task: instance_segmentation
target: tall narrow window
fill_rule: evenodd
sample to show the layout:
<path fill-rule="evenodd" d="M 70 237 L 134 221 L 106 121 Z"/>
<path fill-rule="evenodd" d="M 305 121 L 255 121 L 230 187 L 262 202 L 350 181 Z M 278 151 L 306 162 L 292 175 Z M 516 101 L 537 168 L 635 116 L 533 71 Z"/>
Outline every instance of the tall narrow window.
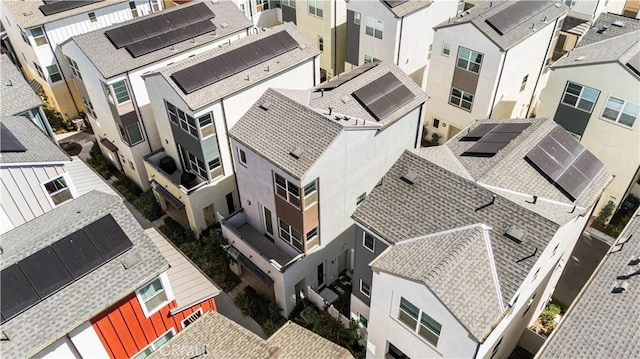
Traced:
<path fill-rule="evenodd" d="M 323 52 L 324 48 L 324 42 L 323 38 L 319 35 L 318 36 L 318 47 L 321 52 Z"/>
<path fill-rule="evenodd" d="M 130 3 L 129 1 L 129 5 L 131 12 L 132 16 L 135 18 L 139 17 L 139 13 L 137 9 L 135 1 L 131 1 Z"/>
<path fill-rule="evenodd" d="M 522 92 L 526 87 L 526 86 L 528 79 L 528 74 L 524 76 L 521 83 L 520 92 Z"/>
<path fill-rule="evenodd" d="M 215 133 L 211 114 L 210 113 L 205 115 L 198 118 L 198 123 L 199 125 L 201 138 L 204 139 L 214 135 Z"/>
<path fill-rule="evenodd" d="M 49 78 L 50 82 L 54 83 L 62 80 L 62 76 L 57 65 L 55 64 L 51 64 L 53 65 L 47 66 L 47 71 L 49 75 Z"/>
<path fill-rule="evenodd" d="M 130 98 L 125 80 L 121 80 L 112 84 L 113 91 L 116 99 L 117 103 L 120 104 L 124 103 L 130 100 Z"/>
<path fill-rule="evenodd" d="M 72 74 L 80 79 L 82 79 L 82 76 L 79 70 L 78 64 L 75 61 L 68 57 L 66 57 L 68 63 L 70 67 Z"/>
<path fill-rule="evenodd" d="M 37 46 L 42 46 L 48 44 L 48 43 L 43 27 L 37 27 L 30 30 L 31 34 L 32 35 Z"/>
<path fill-rule="evenodd" d="M 38 74 L 42 79 L 46 80 L 46 79 L 43 73 L 42 69 L 37 63 L 33 62 L 35 68 Z"/>
<path fill-rule="evenodd" d="M 450 43 L 446 42 L 443 42 L 442 53 L 443 56 L 449 57 L 451 49 L 451 47 Z"/>
<path fill-rule="evenodd" d="M 97 118 L 92 104 L 91 101 L 84 97 L 82 97 L 83 103 L 88 114 L 95 119 Z"/>

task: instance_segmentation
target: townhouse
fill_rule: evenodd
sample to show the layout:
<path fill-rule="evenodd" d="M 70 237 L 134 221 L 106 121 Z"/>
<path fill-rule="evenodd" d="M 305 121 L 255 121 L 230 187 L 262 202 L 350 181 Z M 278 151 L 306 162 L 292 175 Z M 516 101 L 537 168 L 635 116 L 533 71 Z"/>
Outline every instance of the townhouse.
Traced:
<path fill-rule="evenodd" d="M 40 92 L 54 108 L 58 109 L 66 120 L 74 120 L 83 110 L 83 104 L 72 80 L 73 71 L 69 66 L 61 51 L 60 44 L 71 37 L 163 10 L 164 2 L 159 0 L 144 1 L 140 0 L 126 1 L 119 0 L 111 1 L 77 1 L 63 0 L 61 1 L 3 1 L 0 8 L 3 15 L 1 20 L 10 42 L 14 57 L 20 64 L 32 86 Z"/>
<path fill-rule="evenodd" d="M 640 112 L 640 20 L 604 12 L 574 50 L 553 65 L 549 81 L 544 91 L 538 112 L 540 116 L 551 118 L 579 139 L 581 143 L 602 160 L 615 177 L 609 186 L 605 189 L 601 206 L 612 200 L 618 206 L 628 194 L 636 188 L 640 175 L 640 126 L 637 122 Z"/>
<path fill-rule="evenodd" d="M 357 206 L 375 186 L 379 179 L 405 149 L 415 147 L 419 138 L 426 95 L 402 70 L 390 63 L 378 62 L 358 67 L 309 90 L 269 89 L 230 130 L 231 147 L 242 209 L 222 220 L 222 232 L 230 245 L 228 251 L 243 273 L 258 279 L 256 288 L 274 298 L 287 316 L 296 304 L 311 291 L 319 292 L 338 278 L 339 274 L 352 268 L 353 221 L 349 218 Z"/>
<path fill-rule="evenodd" d="M 426 77 L 426 68 L 430 58 L 433 45 L 434 33 L 433 27 L 456 15 L 459 4 L 455 1 L 428 1 L 424 0 L 410 1 L 374 1 L 354 0 L 347 3 L 346 35 L 348 46 L 346 50 L 346 68 L 350 69 L 359 65 L 375 61 L 384 61 L 394 63 L 411 76 L 418 85 L 424 88 Z"/>
<path fill-rule="evenodd" d="M 188 59 L 143 76 L 151 103 L 151 109 L 160 135 L 162 147 L 143 158 L 149 182 L 163 208 L 197 233 L 217 221 L 216 212 L 226 216 L 236 210 L 240 204 L 235 182 L 234 169 L 227 132 L 269 86 L 296 88 L 300 89 L 312 87 L 317 83 L 319 70 L 318 51 L 293 24 L 287 23 Z"/>
<path fill-rule="evenodd" d="M 553 53 L 554 43 L 568 9 L 561 1 L 486 1 L 436 26 L 426 90 L 431 99 L 425 120 L 428 132 L 437 134 L 446 140 L 479 118 L 505 118 L 528 117 L 534 109 L 539 92 L 544 86 L 547 76 L 547 66 Z"/>
<path fill-rule="evenodd" d="M 251 26 L 250 21 L 240 13 L 231 1 L 214 2 L 195 2 L 172 8 L 161 13 L 74 37 L 62 44 L 62 51 L 73 73 L 73 78 L 103 153 L 114 165 L 144 189 L 149 188 L 143 156 L 162 148 L 161 136 L 156 125 L 149 95 L 141 75 L 166 67 L 170 64 L 209 50 L 246 36 Z"/>
<path fill-rule="evenodd" d="M 568 52 L 571 51 L 590 28 L 593 23 L 606 8 L 608 1 L 602 0 L 566 0 L 565 4 L 569 7 L 569 11 L 563 22 L 559 35 L 554 48 L 554 52 L 551 61 L 555 61 Z"/>
<path fill-rule="evenodd" d="M 23 76 L 19 69 L 12 63 L 8 56 L 4 54 L 0 56 L 0 76 L 2 80 L 2 86 L 0 89 L 0 117 L 15 116 L 21 116 L 26 118 L 36 125 L 42 132 L 52 140 L 56 142 L 55 134 L 53 132 L 45 114 L 42 108 L 43 102 L 34 92 Z"/>
<path fill-rule="evenodd" d="M 564 315 L 558 326 L 551 334 L 535 358 L 582 357 L 614 357 L 618 358 L 633 357 L 640 351 L 640 344 L 637 339 L 637 335 L 640 331 L 640 323 L 637 319 L 640 315 L 638 301 L 640 289 L 637 276 L 640 271 L 640 212 L 637 212 L 609 251 L 569 309 Z"/>
<path fill-rule="evenodd" d="M 489 120 L 478 121 L 444 145 L 405 152 L 356 210 L 353 217 L 357 225 L 355 240 L 355 264 L 351 302 L 352 317 L 368 327 L 367 358 L 382 358 L 386 356 L 495 358 L 508 356 L 517 344 L 524 329 L 532 323 L 550 299 L 561 272 L 611 175 L 600 161 L 553 121 L 542 119 Z"/>
<path fill-rule="evenodd" d="M 610 0 L 606 5 L 608 12 L 622 15 L 626 17 L 631 18 L 640 19 L 640 3 L 635 0 Z"/>
<path fill-rule="evenodd" d="M 33 357 L 44 358 L 68 357 L 75 358 L 144 358 L 207 311 L 216 309 L 213 297 L 220 292 L 217 288 L 154 229 L 144 231 L 119 197 L 93 190 L 4 234 L 1 239 L 2 279 L 2 341 L 0 348 L 5 358 Z M 149 235 L 156 237 L 152 242 Z"/>

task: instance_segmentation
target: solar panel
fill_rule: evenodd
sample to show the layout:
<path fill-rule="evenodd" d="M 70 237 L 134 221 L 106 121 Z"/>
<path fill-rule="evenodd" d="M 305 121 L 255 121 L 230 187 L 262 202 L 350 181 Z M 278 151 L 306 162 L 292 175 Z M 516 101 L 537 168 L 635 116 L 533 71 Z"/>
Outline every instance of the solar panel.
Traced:
<path fill-rule="evenodd" d="M 389 7 L 394 8 L 410 0 L 386 0 L 384 1 Z"/>
<path fill-rule="evenodd" d="M 20 142 L 6 127 L 3 123 L 0 123 L 0 153 L 13 152 L 25 152 L 26 149 Z"/>
<path fill-rule="evenodd" d="M 504 143 L 506 144 L 521 134 L 518 132 L 494 132 L 492 131 L 486 135 L 481 138 L 480 142 L 489 142 Z"/>
<path fill-rule="evenodd" d="M 506 7 L 500 11 L 486 19 L 485 21 L 501 35 L 503 35 L 534 16 L 545 8 L 552 5 L 555 1 L 517 1 Z"/>
<path fill-rule="evenodd" d="M 101 265 L 105 262 L 100 254 L 83 231 L 79 230 L 52 244 L 52 247 L 74 279 L 78 279 Z"/>
<path fill-rule="evenodd" d="M 593 178 L 604 168 L 604 164 L 595 157 L 592 153 L 588 151 L 583 151 L 578 157 L 572 165 L 573 166 L 587 177 L 589 178 Z"/>
<path fill-rule="evenodd" d="M 581 193 L 585 190 L 589 183 L 591 179 L 587 177 L 579 171 L 573 166 L 569 166 L 556 182 L 565 193 L 573 200 L 577 199 Z"/>
<path fill-rule="evenodd" d="M 568 152 L 572 154 L 572 156 L 576 157 L 585 151 L 585 147 L 566 131 L 562 127 L 557 127 L 550 131 L 549 136 L 551 137 Z"/>
<path fill-rule="evenodd" d="M 477 141 L 477 143 L 464 152 L 462 156 L 474 156 L 491 157 L 510 143 L 514 139 L 520 135 L 522 131 L 529 127 L 530 123 L 484 123 L 477 126 L 466 135 L 462 137 L 459 141 Z"/>
<path fill-rule="evenodd" d="M 541 172 L 553 182 L 559 178 L 564 170 L 564 168 L 553 158 L 545 151 L 539 146 L 535 146 L 527 155 L 526 158 Z"/>
<path fill-rule="evenodd" d="M 120 254 L 126 250 L 132 247 L 132 243 L 111 215 L 109 214 L 83 228 L 83 232 L 87 235 L 92 243 L 97 249 L 106 262 Z"/>
<path fill-rule="evenodd" d="M 69 10 L 81 7 L 95 3 L 103 1 L 104 0 L 72 0 L 74 1 L 66 0 L 59 0 L 55 1 L 42 1 L 46 4 L 39 7 L 39 8 L 44 15 L 47 16 L 55 14 Z"/>
<path fill-rule="evenodd" d="M 462 156 L 488 157 L 492 157 L 499 151 L 507 145 L 507 143 L 497 142 L 477 142 L 462 154 Z"/>
<path fill-rule="evenodd" d="M 366 106 L 372 103 L 376 100 L 385 95 L 381 91 L 375 84 L 375 82 L 372 82 L 364 86 L 353 92 L 353 95 L 365 106 Z"/>
<path fill-rule="evenodd" d="M 216 65 L 221 67 L 217 73 L 219 78 L 225 78 L 231 75 L 239 72 L 245 69 L 250 67 L 246 61 L 242 58 L 238 52 L 233 51 L 223 54 L 218 57 L 219 63 Z M 215 62 L 214 61 L 206 63 L 210 68 Z"/>
<path fill-rule="evenodd" d="M 396 107 L 392 101 L 390 100 L 388 96 L 383 96 L 368 105 L 367 104 L 367 109 L 379 120 L 384 118 L 394 111 Z"/>
<path fill-rule="evenodd" d="M 54 251 L 52 247 L 48 246 L 18 262 L 18 265 L 25 275 L 37 293 L 41 298 L 45 298 L 70 283 L 74 280 L 60 259 Z"/>
<path fill-rule="evenodd" d="M 632 70 L 636 75 L 640 76 L 640 52 L 639 52 L 634 56 L 627 62 L 626 66 Z"/>
<path fill-rule="evenodd" d="M 504 124 L 500 124 L 491 130 L 491 132 L 498 133 L 520 133 L 526 129 L 530 126 L 530 123 L 502 123 Z"/>
<path fill-rule="evenodd" d="M 142 40 L 125 46 L 128 52 L 135 58 L 181 42 L 191 38 L 197 37 L 216 30 L 216 26 L 209 20 L 204 20 L 204 21 L 183 27 L 170 32 L 165 32 L 158 35 L 148 37 Z M 157 32 L 153 26 L 146 29 L 150 32 Z"/>
<path fill-rule="evenodd" d="M 460 141 L 477 141 L 487 134 L 499 124 L 490 123 L 492 124 L 481 124 L 477 126 L 472 130 L 460 139 Z"/>
<path fill-rule="evenodd" d="M 0 271 L 0 285 L 2 290 L 0 292 L 0 309 L 6 321 L 37 303 L 40 299 L 24 274 L 16 263 Z"/>
<path fill-rule="evenodd" d="M 353 92 L 353 96 L 379 121 L 386 117 L 400 107 L 414 98 L 416 96 L 406 87 L 390 71 L 377 79 Z"/>

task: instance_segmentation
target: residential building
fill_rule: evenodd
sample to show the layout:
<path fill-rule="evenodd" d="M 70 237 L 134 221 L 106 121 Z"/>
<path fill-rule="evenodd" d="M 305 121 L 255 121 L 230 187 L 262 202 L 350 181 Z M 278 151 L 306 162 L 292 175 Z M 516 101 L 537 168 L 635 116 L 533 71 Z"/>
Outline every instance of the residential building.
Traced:
<path fill-rule="evenodd" d="M 281 0 L 234 0 L 238 7 L 252 22 L 256 30 L 259 29 L 269 28 L 280 24 L 283 22 L 282 17 L 282 13 L 280 10 Z"/>
<path fill-rule="evenodd" d="M 430 103 L 425 120 L 428 133 L 436 133 L 444 139 L 450 138 L 478 118 L 507 118 L 526 117 L 534 112 L 538 96 L 547 79 L 547 66 L 553 53 L 554 43 L 568 9 L 561 1 L 486 1 L 435 27 L 434 43 L 426 89 L 430 97 Z"/>
<path fill-rule="evenodd" d="M 155 243 L 164 242 L 164 248 L 158 248 L 147 234 L 162 237 L 153 229 L 145 232 L 128 210 L 120 197 L 94 191 L 77 198 L 4 234 L 1 239 L 2 279 L 2 323 L 0 327 L 3 337 L 0 347 L 5 358 L 37 357 L 42 358 L 144 358 L 207 311 L 216 309 L 213 297 L 220 292 L 204 275 L 181 255 L 172 256 L 170 263 L 166 259 L 171 252 L 178 253 L 165 238 L 155 238 Z"/>
<path fill-rule="evenodd" d="M 58 207 L 74 198 L 94 190 L 115 194 L 112 188 L 104 182 L 102 178 L 77 157 L 70 157 L 48 137 L 39 130 L 36 125 L 28 121 L 23 117 L 2 117 L 0 145 L 1 160 L 0 165 L 0 182 L 2 186 L 0 193 L 0 233 L 6 232 Z"/>
<path fill-rule="evenodd" d="M 0 76 L 2 80 L 2 86 L 0 92 L 0 103 L 3 103 L 0 107 L 0 117 L 15 116 L 20 116 L 25 117 L 32 122 L 47 136 L 56 143 L 55 133 L 54 134 L 42 108 L 42 100 L 36 95 L 19 70 L 6 55 L 0 55 Z"/>
<path fill-rule="evenodd" d="M 606 10 L 605 6 L 608 1 L 604 0 L 566 0 L 565 4 L 569 7 L 569 11 L 562 25 L 554 50 L 552 61 L 555 61 L 566 53 L 572 50 L 588 30 L 601 13 Z"/>
<path fill-rule="evenodd" d="M 263 339 L 222 315 L 215 312 L 207 312 L 188 328 L 176 336 L 161 350 L 150 356 L 154 359 L 183 357 L 222 358 L 295 358 L 342 359 L 354 358 L 349 351 L 301 326 L 289 321 L 267 339 Z"/>
<path fill-rule="evenodd" d="M 553 121 L 544 119 L 489 120 L 479 121 L 441 146 L 405 152 L 356 210 L 353 217 L 357 225 L 355 240 L 355 262 L 351 303 L 352 318 L 367 326 L 367 358 L 382 358 L 386 356 L 480 358 L 507 357 L 517 344 L 525 328 L 532 324 L 550 299 L 561 272 L 611 175 L 601 162 Z M 551 158 L 562 158 L 562 163 L 555 163 Z"/>
<path fill-rule="evenodd" d="M 637 339 L 640 332 L 640 307 L 638 303 L 640 288 L 635 277 L 640 273 L 640 212 L 636 212 L 629 223 L 579 294 L 536 356 L 536 358 L 581 357 L 604 357 L 623 358 L 634 357 L 640 350 L 640 343 Z"/>
<path fill-rule="evenodd" d="M 552 65 L 550 79 L 544 91 L 538 112 L 540 116 L 551 118 L 580 140 L 580 142 L 604 162 L 607 167 L 615 176 L 610 185 L 605 189 L 601 206 L 612 200 L 617 206 L 635 188 L 640 177 L 640 130 L 638 118 L 640 111 L 640 21 L 615 14 L 603 13 L 573 51 Z"/>
<path fill-rule="evenodd" d="M 269 89 L 230 130 L 231 146 L 242 210 L 222 220 L 222 233 L 231 245 L 228 252 L 245 274 L 258 278 L 256 287 L 276 300 L 286 316 L 311 290 L 319 293 L 338 278 L 342 272 L 351 269 L 354 226 L 350 216 L 404 149 L 416 147 L 426 95 L 402 70 L 390 63 L 376 63 L 354 69 L 309 90 Z"/>
<path fill-rule="evenodd" d="M 430 59 L 434 36 L 434 26 L 456 15 L 459 4 L 455 1 L 431 1 L 423 0 L 401 1 L 378 1 L 352 0 L 347 3 L 346 36 L 348 45 L 346 51 L 346 68 L 350 69 L 359 65 L 375 61 L 385 61 L 394 63 L 407 73 L 420 86 L 424 88 L 426 76 L 425 70 Z"/>
<path fill-rule="evenodd" d="M 606 7 L 608 12 L 622 15 L 626 17 L 631 18 L 640 19 L 640 1 L 636 0 L 611 0 L 607 2 Z"/>
<path fill-rule="evenodd" d="M 163 1 L 157 0 L 148 1 L 142 0 L 124 1 L 120 0 L 108 1 L 37 1 L 3 1 L 0 8 L 3 15 L 1 20 L 14 52 L 14 56 L 20 63 L 29 82 L 54 108 L 58 109 L 66 120 L 76 119 L 83 110 L 82 98 L 72 82 L 72 72 L 59 46 L 71 37 L 159 11 L 163 9 Z"/>
<path fill-rule="evenodd" d="M 73 73 L 73 78 L 103 153 L 116 167 L 144 189 L 149 188 L 143 156 L 162 148 L 161 136 L 156 125 L 149 95 L 141 75 L 161 69 L 172 63 L 180 61 L 246 36 L 251 26 L 250 21 L 240 13 L 231 1 L 215 2 L 195 2 L 172 8 L 160 13 L 74 37 L 62 44 L 62 51 Z M 157 37 L 148 37 L 142 29 L 151 34 L 156 31 L 161 33 Z M 164 26 L 168 22 L 175 26 Z"/>
<path fill-rule="evenodd" d="M 160 138 L 162 147 L 148 155 L 144 159 L 149 182 L 163 208 L 197 233 L 216 222 L 216 212 L 226 216 L 236 210 L 240 204 L 235 182 L 234 171 L 227 132 L 262 94 L 270 86 L 298 88 L 309 88 L 318 82 L 318 51 L 293 24 L 287 23 L 206 52 L 143 76 Z"/>

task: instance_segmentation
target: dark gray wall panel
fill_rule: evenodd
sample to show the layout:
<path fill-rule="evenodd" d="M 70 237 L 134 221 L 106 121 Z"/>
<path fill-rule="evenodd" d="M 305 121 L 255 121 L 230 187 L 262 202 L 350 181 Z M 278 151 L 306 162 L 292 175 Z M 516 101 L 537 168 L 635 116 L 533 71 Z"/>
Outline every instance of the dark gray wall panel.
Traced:
<path fill-rule="evenodd" d="M 354 16 L 355 12 L 351 10 L 347 10 L 347 28 L 346 26 L 347 32 L 346 36 L 347 42 L 346 51 L 346 62 L 351 64 L 358 65 L 360 60 L 359 57 L 359 45 L 360 25 L 354 23 Z"/>
<path fill-rule="evenodd" d="M 172 131 L 174 138 L 175 142 L 191 153 L 197 156 L 201 159 L 205 158 L 204 157 L 203 152 L 200 142 L 200 140 L 195 138 L 191 135 L 182 130 L 181 128 L 174 124 L 175 123 L 170 122 Z"/>
<path fill-rule="evenodd" d="M 370 299 L 360 292 L 360 280 L 363 280 L 371 285 L 372 283 L 372 270 L 368 265 L 372 261 L 385 250 L 388 246 L 387 244 L 376 239 L 373 253 L 371 251 L 363 246 L 363 237 L 364 231 L 360 226 L 356 226 L 356 236 L 354 246 L 355 250 L 354 269 L 352 285 L 352 292 L 355 296 L 368 305 L 370 305 Z"/>
<path fill-rule="evenodd" d="M 478 83 L 479 75 L 469 71 L 464 70 L 456 66 L 454 70 L 454 74 L 452 83 L 452 87 L 456 88 L 475 95 Z"/>
<path fill-rule="evenodd" d="M 282 12 L 283 22 L 292 22 L 296 25 L 296 9 L 286 5 L 282 4 L 281 9 L 282 7 Z M 304 3 L 300 5 L 304 6 Z"/>
<path fill-rule="evenodd" d="M 560 125 L 568 131 L 575 133 L 582 136 L 588 124 L 591 114 L 569 106 L 559 103 L 554 119 L 554 121 Z"/>

